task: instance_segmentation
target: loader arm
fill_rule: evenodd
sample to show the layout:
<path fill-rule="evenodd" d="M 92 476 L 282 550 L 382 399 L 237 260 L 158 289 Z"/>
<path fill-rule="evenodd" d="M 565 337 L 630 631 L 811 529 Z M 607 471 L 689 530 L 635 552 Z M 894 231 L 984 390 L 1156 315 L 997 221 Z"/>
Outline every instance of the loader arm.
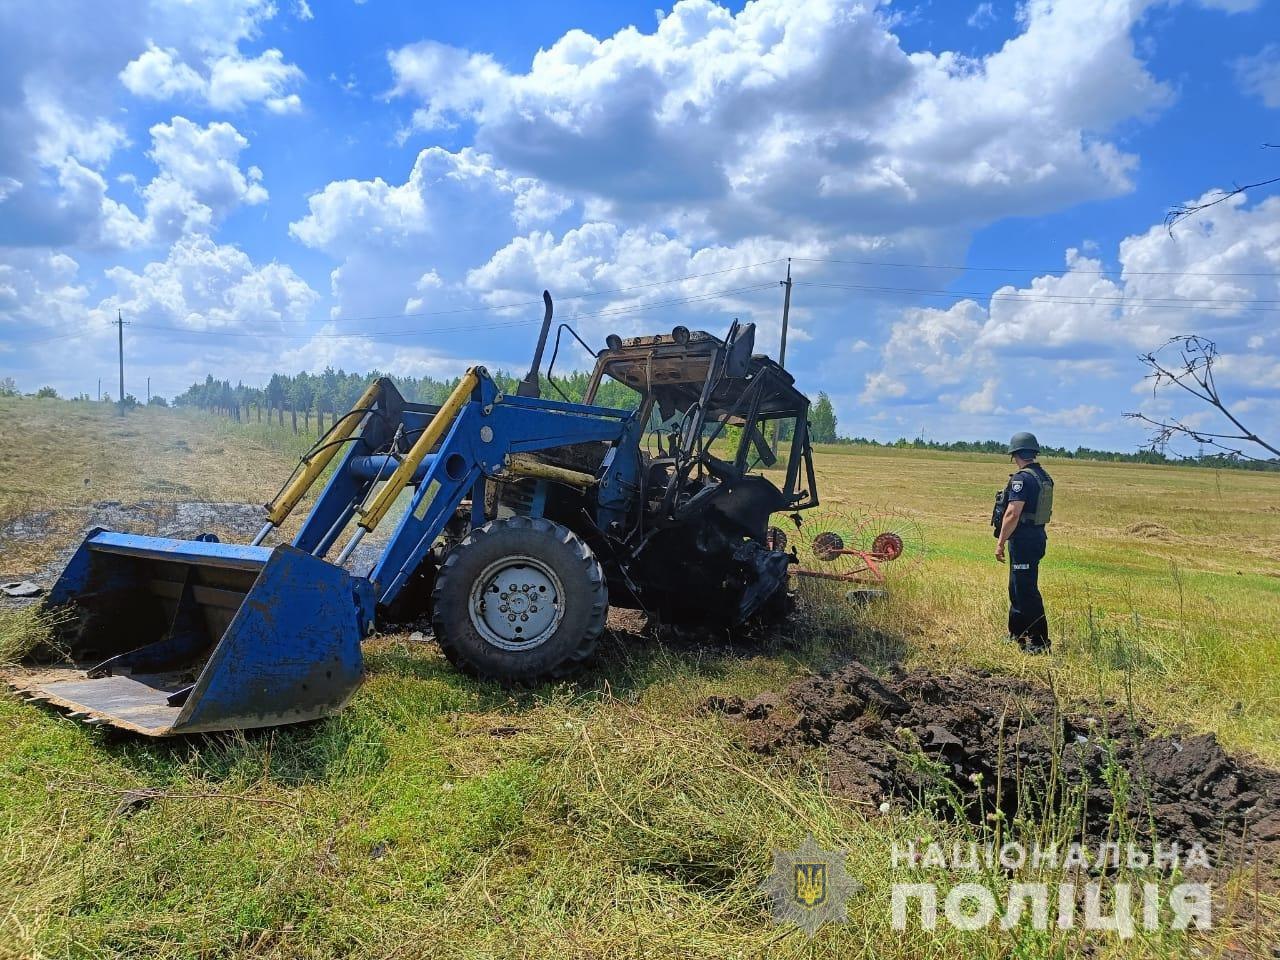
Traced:
<path fill-rule="evenodd" d="M 602 486 L 601 513 L 625 511 L 626 481 L 635 474 L 635 443 L 617 443 L 639 429 L 635 412 L 501 394 L 483 367 L 470 369 L 443 405 L 406 403 L 389 380 L 376 381 L 303 461 L 280 493 L 267 506 L 267 524 L 250 546 L 91 531 L 49 593 L 47 605 L 67 612 L 58 648 L 42 651 L 54 662 L 25 665 L 6 678 L 23 696 L 63 708 L 76 718 L 153 736 L 269 726 L 324 717 L 340 710 L 364 677 L 360 642 L 373 624 L 378 606 L 397 599 L 468 494 L 482 507 L 484 481 L 542 472 L 545 481 Z M 597 476 L 546 467 L 527 456 L 549 448 L 600 441 L 616 444 Z M 360 538 L 386 521 L 402 492 L 412 488 L 409 504 L 367 576 L 343 568 Z M 262 545 L 330 467 L 332 472 L 291 544 Z M 354 520 L 356 529 L 336 560 L 325 559 Z"/>
<path fill-rule="evenodd" d="M 247 546 L 91 530 L 46 598 L 61 626 L 54 642 L 6 679 L 26 696 L 65 708 L 73 717 L 154 736 L 268 726 L 326 717 L 340 710 L 364 678 L 361 642 L 378 618 L 423 601 L 444 654 L 459 667 L 482 676 L 532 681 L 559 676 L 589 659 L 612 601 L 682 622 L 740 622 L 785 593 L 789 557 L 769 541 L 769 515 L 817 505 L 807 422 L 808 401 L 781 366 L 753 352 L 754 326 L 734 324 L 726 341 L 677 326 L 669 336 L 610 340 L 599 354 L 585 403 L 542 399 L 534 387 L 552 313 L 547 296 L 543 331 L 525 389 L 504 394 L 482 366 L 468 369 L 441 404 L 408 402 L 386 377 L 370 383 L 352 409 L 334 422 L 267 505 L 264 527 Z M 774 459 L 761 423 L 795 421 L 784 485 L 748 473 L 752 454 L 768 466 Z M 683 411 L 683 440 L 659 460 L 645 457 L 644 428 L 655 408 L 666 420 Z M 591 403 L 605 374 L 637 392 L 637 409 L 616 409 Z M 265 544 L 323 483 L 290 543 Z M 743 430 L 733 460 L 714 457 L 710 446 L 730 424 Z"/>
<path fill-rule="evenodd" d="M 575 444 L 603 441 L 616 444 L 636 418 L 635 412 L 500 393 L 483 368 L 476 368 L 477 380 L 470 399 L 460 406 L 439 447 L 429 461 L 410 502 L 380 558 L 369 575 L 380 604 L 387 605 L 394 602 L 469 493 L 477 504 L 483 500 L 482 480 L 510 478 L 523 470 L 519 455 Z M 612 484 L 616 489 L 630 468 L 619 456 L 606 463 L 601 481 L 615 477 Z"/>

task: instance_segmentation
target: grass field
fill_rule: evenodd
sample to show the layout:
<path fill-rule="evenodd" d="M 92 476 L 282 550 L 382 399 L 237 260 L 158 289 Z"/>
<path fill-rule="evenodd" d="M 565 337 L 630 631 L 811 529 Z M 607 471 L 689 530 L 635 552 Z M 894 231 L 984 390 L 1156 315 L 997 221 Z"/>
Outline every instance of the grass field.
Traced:
<path fill-rule="evenodd" d="M 1008 469 L 1000 458 L 844 447 L 818 453 L 820 488 L 830 508 L 853 511 L 906 510 L 922 522 L 931 552 L 925 565 L 860 614 L 838 640 L 798 637 L 763 648 L 677 647 L 607 636 L 599 665 L 577 681 L 515 695 L 456 675 L 435 649 L 400 633 L 367 644 L 368 680 L 345 714 L 305 727 L 159 743 L 110 735 L 0 695 L 0 955 L 16 956 L 883 957 L 1262 956 L 1277 942 L 1274 863 L 1223 884 L 1216 928 L 1208 934 L 1142 933 L 1130 941 L 1069 931 L 892 931 L 887 907 L 890 845 L 895 841 L 966 836 L 965 829 L 907 808 L 884 815 L 825 793 L 819 762 L 800 771 L 744 751 L 729 725 L 696 709 L 708 694 L 755 695 L 854 654 L 879 664 L 891 656 L 941 669 L 969 665 L 1045 679 L 1068 703 L 1108 696 L 1128 702 L 1158 725 L 1214 731 L 1230 747 L 1280 765 L 1280 475 L 1050 460 L 1057 487 L 1050 551 L 1041 573 L 1056 642 L 1053 656 L 1027 659 L 1003 641 L 1005 570 L 995 562 L 987 516 Z M 121 421 L 96 405 L 0 399 L 0 525 L 34 511 L 48 514 L 46 540 L 0 543 L 0 576 L 34 571 L 77 533 L 58 510 L 100 499 L 265 501 L 308 441 L 272 426 L 236 425 L 183 411 L 142 410 Z M 771 868 L 771 848 L 795 846 L 806 835 L 848 850 L 849 871 L 868 888 L 849 903 L 850 923 L 826 928 L 814 939 L 772 922 L 757 888 Z M 12 635 L 23 623 L 10 615 L 2 627 Z"/>

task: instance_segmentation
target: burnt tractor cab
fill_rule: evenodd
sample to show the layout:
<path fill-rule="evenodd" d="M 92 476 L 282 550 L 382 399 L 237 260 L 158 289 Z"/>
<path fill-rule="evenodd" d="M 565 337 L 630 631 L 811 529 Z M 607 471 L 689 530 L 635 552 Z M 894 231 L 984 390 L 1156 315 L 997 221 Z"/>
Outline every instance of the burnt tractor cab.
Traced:
<path fill-rule="evenodd" d="M 761 611 L 784 608 L 791 557 L 785 551 L 785 536 L 769 522 L 772 515 L 811 508 L 818 502 L 808 430 L 808 398 L 796 388 L 794 378 L 770 357 L 754 353 L 756 325 L 734 322 L 725 339 L 678 326 L 669 334 L 625 339 L 610 335 L 598 356 L 584 403 L 593 404 L 605 380 L 618 381 L 638 394 L 637 422 L 642 425 L 633 506 L 625 520 L 612 523 L 600 556 L 621 561 L 606 564 L 615 603 L 626 606 L 625 599 L 666 623 L 734 625 Z"/>

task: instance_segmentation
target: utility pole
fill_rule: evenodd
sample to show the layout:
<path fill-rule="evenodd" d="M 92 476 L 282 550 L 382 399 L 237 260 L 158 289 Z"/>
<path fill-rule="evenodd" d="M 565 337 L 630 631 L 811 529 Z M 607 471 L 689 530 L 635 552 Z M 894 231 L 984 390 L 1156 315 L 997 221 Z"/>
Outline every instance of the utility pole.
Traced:
<path fill-rule="evenodd" d="M 102 395 L 101 382 L 101 377 L 99 377 L 97 383 L 97 401 L 101 402 Z"/>
<path fill-rule="evenodd" d="M 790 256 L 787 260 L 787 272 L 785 281 L 780 282 L 785 289 L 783 306 L 779 360 L 779 365 L 785 369 L 785 362 L 792 283 L 791 272 L 791 260 Z M 776 460 L 778 452 L 781 421 L 776 421 L 774 427 L 772 441 L 772 452 Z"/>
<path fill-rule="evenodd" d="M 123 357 L 123 327 L 126 321 L 123 321 L 121 312 L 118 308 L 118 318 L 116 324 L 118 328 L 119 383 L 118 410 L 119 414 L 123 417 L 125 410 L 124 364 Z"/>
<path fill-rule="evenodd" d="M 785 281 L 780 282 L 785 289 L 782 319 L 781 340 L 779 358 L 779 365 L 785 367 L 785 356 L 786 352 L 790 302 L 792 289 L 791 266 L 791 258 L 787 260 L 787 273 Z"/>
<path fill-rule="evenodd" d="M 148 407 L 150 404 L 151 395 L 150 380 L 150 375 L 146 379 L 147 386 L 146 391 L 147 397 L 147 401 Z"/>

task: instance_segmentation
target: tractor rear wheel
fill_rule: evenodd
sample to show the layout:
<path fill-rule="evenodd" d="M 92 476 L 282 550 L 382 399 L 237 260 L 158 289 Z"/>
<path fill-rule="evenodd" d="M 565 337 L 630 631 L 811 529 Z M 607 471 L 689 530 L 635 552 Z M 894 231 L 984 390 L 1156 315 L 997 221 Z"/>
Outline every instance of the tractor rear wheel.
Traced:
<path fill-rule="evenodd" d="M 485 523 L 449 550 L 439 571 L 432 596 L 434 634 L 445 655 L 456 667 L 472 675 L 513 683 L 533 683 L 566 675 L 590 658 L 604 626 L 608 608 L 608 593 L 603 569 L 589 547 L 572 531 L 548 520 L 517 516 Z"/>

